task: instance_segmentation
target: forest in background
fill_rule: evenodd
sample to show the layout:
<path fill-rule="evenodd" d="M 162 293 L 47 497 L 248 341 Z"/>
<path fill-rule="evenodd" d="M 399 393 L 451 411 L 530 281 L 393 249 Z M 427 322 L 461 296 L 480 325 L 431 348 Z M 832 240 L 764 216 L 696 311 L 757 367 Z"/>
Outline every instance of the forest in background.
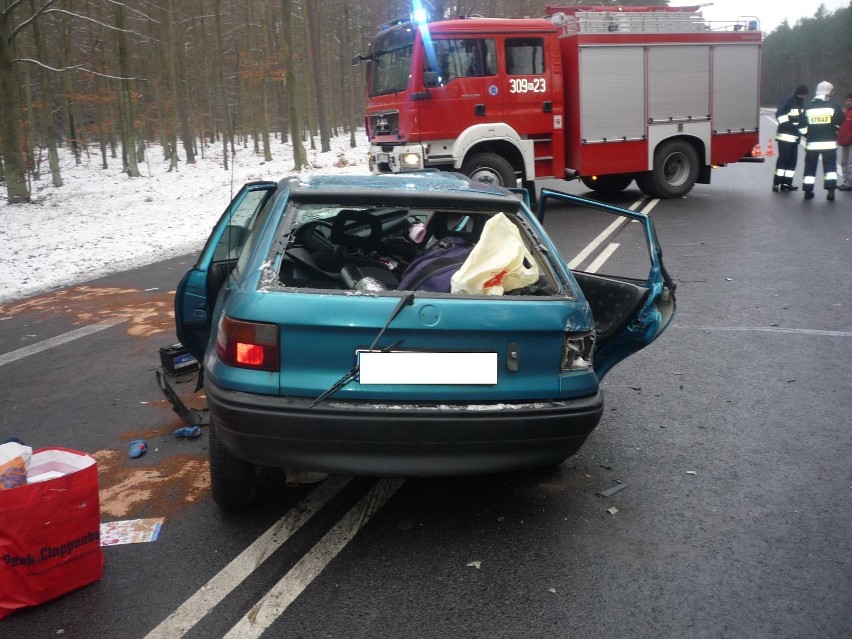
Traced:
<path fill-rule="evenodd" d="M 411 0 L 161 0 L 0 0 L 0 179 L 10 203 L 28 202 L 33 180 L 50 179 L 57 188 L 63 184 L 57 149 L 66 146 L 79 161 L 83 154 L 98 154 L 103 169 L 120 162 L 125 174 L 135 178 L 151 144 L 161 150 L 171 170 L 204 154 L 211 144 L 222 146 L 225 170 L 236 148 L 250 149 L 261 161 L 272 159 L 276 144 L 291 144 L 296 171 L 307 164 L 305 146 L 328 152 L 330 138 L 348 132 L 352 146 L 364 116 L 364 66 L 352 67 L 352 58 L 367 51 L 369 40 L 382 23 L 410 13 Z M 798 84 L 830 79 L 839 97 L 852 89 L 852 7 L 829 14 L 822 7 L 815 16 L 792 25 L 784 24 L 765 38 L 763 68 L 763 104 L 773 104 Z M 421 0 L 432 16 L 475 15 L 518 17 L 543 15 L 545 0 Z M 628 0 L 620 2 L 564 2 L 559 4 L 670 4 L 665 0 Z"/>

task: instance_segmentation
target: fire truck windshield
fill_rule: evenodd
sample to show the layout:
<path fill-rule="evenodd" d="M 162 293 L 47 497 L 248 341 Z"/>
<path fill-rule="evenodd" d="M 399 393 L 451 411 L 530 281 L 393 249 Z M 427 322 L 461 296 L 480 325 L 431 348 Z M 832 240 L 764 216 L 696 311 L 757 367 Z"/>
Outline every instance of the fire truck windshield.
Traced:
<path fill-rule="evenodd" d="M 370 97 L 399 92 L 407 88 L 411 67 L 413 47 L 416 30 L 409 26 L 390 30 L 380 33 L 374 40 L 369 58 L 370 62 Z"/>

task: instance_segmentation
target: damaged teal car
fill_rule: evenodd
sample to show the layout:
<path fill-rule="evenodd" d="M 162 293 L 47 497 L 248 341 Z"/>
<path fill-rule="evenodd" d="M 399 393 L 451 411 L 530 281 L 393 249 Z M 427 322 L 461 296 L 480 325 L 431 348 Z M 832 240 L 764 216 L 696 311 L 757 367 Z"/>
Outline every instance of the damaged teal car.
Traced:
<path fill-rule="evenodd" d="M 193 268 L 182 278 L 175 295 L 176 327 L 179 340 L 200 361 L 210 417 L 210 465 L 213 499 L 224 508 L 243 506 L 254 500 L 258 468 L 378 476 L 439 476 L 493 473 L 558 464 L 578 450 L 600 420 L 604 408 L 599 382 L 614 365 L 659 337 L 675 313 L 674 286 L 666 272 L 652 222 L 646 215 L 556 191 L 542 190 L 536 213 L 521 194 L 458 175 L 430 170 L 381 176 L 316 176 L 246 184 L 227 207 Z M 624 278 L 565 261 L 540 220 L 554 206 L 578 220 L 568 239 L 598 235 L 601 223 L 641 238 L 642 273 Z"/>

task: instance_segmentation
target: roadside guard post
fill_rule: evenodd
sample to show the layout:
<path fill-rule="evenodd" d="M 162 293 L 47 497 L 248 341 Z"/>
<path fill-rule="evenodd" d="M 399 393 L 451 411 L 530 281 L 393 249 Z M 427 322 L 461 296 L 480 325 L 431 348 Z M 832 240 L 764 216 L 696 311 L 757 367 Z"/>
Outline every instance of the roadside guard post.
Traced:
<path fill-rule="evenodd" d="M 101 579 L 104 563 L 99 534 L 99 497 L 96 459 L 84 453 L 62 448 L 45 448 L 34 451 L 28 466 L 26 483 L 10 488 L 0 490 L 0 620 L 21 608 L 37 605 Z"/>

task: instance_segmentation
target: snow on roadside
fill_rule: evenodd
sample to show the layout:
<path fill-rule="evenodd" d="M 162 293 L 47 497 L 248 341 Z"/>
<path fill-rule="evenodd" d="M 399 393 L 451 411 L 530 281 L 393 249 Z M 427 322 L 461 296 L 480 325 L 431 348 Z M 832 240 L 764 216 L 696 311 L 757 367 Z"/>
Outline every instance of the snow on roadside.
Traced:
<path fill-rule="evenodd" d="M 273 141 L 273 160 L 267 163 L 250 148 L 238 148 L 232 170 L 224 171 L 221 146 L 208 146 L 195 165 L 180 164 L 178 170 L 170 172 L 160 147 L 151 146 L 139 167 L 143 177 L 130 179 L 121 169 L 121 158 L 109 158 L 110 167 L 102 170 L 99 152 L 95 149 L 77 166 L 68 150 L 61 152 L 63 187 L 52 187 L 49 172 L 33 185 L 33 204 L 8 206 L 4 187 L 0 192 L 0 304 L 199 250 L 232 196 L 246 182 L 254 180 L 278 180 L 293 173 L 292 146 Z M 357 148 L 350 148 L 348 134 L 331 140 L 331 152 L 307 151 L 311 168 L 298 174 L 327 173 L 368 174 L 367 145 L 362 131 L 356 135 Z"/>

